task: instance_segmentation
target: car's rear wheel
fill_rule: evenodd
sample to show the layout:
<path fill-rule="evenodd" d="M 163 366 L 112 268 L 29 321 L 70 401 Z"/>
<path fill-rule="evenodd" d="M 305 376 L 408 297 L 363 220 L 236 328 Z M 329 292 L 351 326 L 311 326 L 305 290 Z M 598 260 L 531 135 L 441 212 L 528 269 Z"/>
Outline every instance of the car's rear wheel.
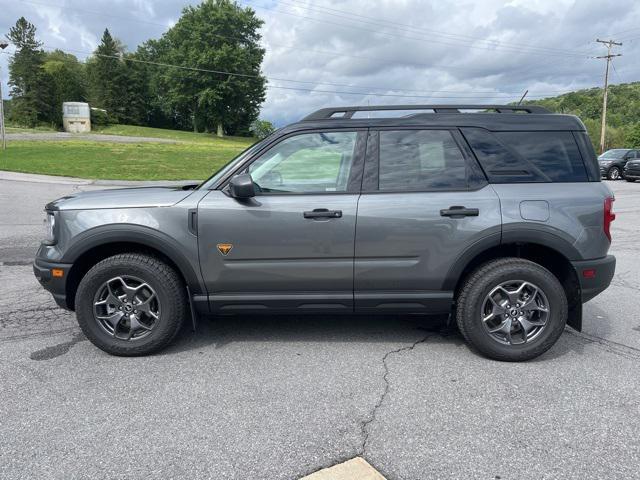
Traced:
<path fill-rule="evenodd" d="M 614 166 L 610 168 L 608 172 L 607 177 L 609 180 L 617 180 L 621 178 L 621 171 L 619 167 Z"/>
<path fill-rule="evenodd" d="M 478 268 L 466 278 L 457 297 L 456 318 L 459 329 L 469 344 L 481 353 L 492 359 L 507 361 L 522 361 L 534 358 L 547 351 L 561 335 L 566 323 L 568 310 L 566 297 L 563 287 L 553 274 L 542 266 L 527 260 L 515 258 L 507 258 L 491 261 Z"/>
<path fill-rule="evenodd" d="M 174 338 L 183 324 L 186 300 L 185 290 L 180 277 L 171 267 L 154 257 L 140 254 L 119 254 L 101 261 L 88 271 L 81 281 L 76 294 L 76 313 L 79 325 L 89 340 L 102 350 L 114 355 L 131 356 L 151 354 L 167 346 Z"/>

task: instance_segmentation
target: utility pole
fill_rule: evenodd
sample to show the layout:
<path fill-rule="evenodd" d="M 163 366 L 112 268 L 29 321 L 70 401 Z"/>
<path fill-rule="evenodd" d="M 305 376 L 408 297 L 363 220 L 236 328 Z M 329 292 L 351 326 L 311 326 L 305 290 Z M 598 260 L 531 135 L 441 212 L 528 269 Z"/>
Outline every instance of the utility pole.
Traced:
<path fill-rule="evenodd" d="M 597 39 L 596 42 L 601 43 L 607 46 L 607 55 L 595 57 L 599 59 L 606 59 L 606 64 L 604 84 L 603 106 L 601 126 L 600 151 L 601 155 L 605 150 L 605 142 L 606 120 L 607 109 L 608 89 L 608 84 L 609 66 L 612 58 L 615 57 L 622 56 L 622 54 L 611 54 L 613 46 L 622 46 L 622 43 L 611 40 L 605 40 Z"/>
<path fill-rule="evenodd" d="M 1 68 L 0 70 L 0 134 L 2 138 L 2 150 L 6 150 L 6 134 L 5 129 L 4 108 L 4 103 L 2 95 L 2 83 Z M 4 42 L 0 42 L 0 48 L 3 52 L 8 45 L 8 43 Z"/>

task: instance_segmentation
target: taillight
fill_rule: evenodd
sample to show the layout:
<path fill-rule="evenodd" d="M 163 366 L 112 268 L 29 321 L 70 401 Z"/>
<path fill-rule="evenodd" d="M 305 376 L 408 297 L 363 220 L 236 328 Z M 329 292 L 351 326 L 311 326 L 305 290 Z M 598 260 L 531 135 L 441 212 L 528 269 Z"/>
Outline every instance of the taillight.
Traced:
<path fill-rule="evenodd" d="M 612 238 L 610 230 L 611 224 L 616 218 L 616 216 L 613 212 L 613 207 L 614 197 L 607 197 L 604 202 L 604 222 L 603 226 L 605 234 L 611 243 Z"/>

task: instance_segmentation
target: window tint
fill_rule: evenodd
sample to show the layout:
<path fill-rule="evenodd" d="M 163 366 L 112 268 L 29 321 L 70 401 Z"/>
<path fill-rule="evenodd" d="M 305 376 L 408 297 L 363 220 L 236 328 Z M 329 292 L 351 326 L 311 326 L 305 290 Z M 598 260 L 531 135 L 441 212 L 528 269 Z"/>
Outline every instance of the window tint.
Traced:
<path fill-rule="evenodd" d="M 588 181 L 586 169 L 574 138 L 571 132 L 500 132 L 490 133 L 481 129 L 467 128 L 462 130 L 492 183 L 554 182 L 583 182 Z"/>
<path fill-rule="evenodd" d="M 357 136 L 357 132 L 324 132 L 297 135 L 286 139 L 276 145 L 251 164 L 248 170 L 259 191 L 275 193 L 346 192 Z"/>
<path fill-rule="evenodd" d="M 467 180 L 465 159 L 449 131 L 443 130 L 403 130 L 399 131 L 380 131 L 379 161 L 379 189 L 383 191 L 398 190 L 411 190 L 415 191 L 430 190 L 450 190 L 467 188 Z"/>

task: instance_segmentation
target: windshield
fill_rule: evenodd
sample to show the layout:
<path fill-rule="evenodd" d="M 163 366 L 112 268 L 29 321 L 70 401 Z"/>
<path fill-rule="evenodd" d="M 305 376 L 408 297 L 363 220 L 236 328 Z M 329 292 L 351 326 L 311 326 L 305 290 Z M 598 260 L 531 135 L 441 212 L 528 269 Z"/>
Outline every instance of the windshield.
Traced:
<path fill-rule="evenodd" d="M 614 159 L 623 158 L 625 155 L 629 150 L 623 149 L 614 149 L 606 152 L 602 154 L 599 158 L 602 159 Z"/>

